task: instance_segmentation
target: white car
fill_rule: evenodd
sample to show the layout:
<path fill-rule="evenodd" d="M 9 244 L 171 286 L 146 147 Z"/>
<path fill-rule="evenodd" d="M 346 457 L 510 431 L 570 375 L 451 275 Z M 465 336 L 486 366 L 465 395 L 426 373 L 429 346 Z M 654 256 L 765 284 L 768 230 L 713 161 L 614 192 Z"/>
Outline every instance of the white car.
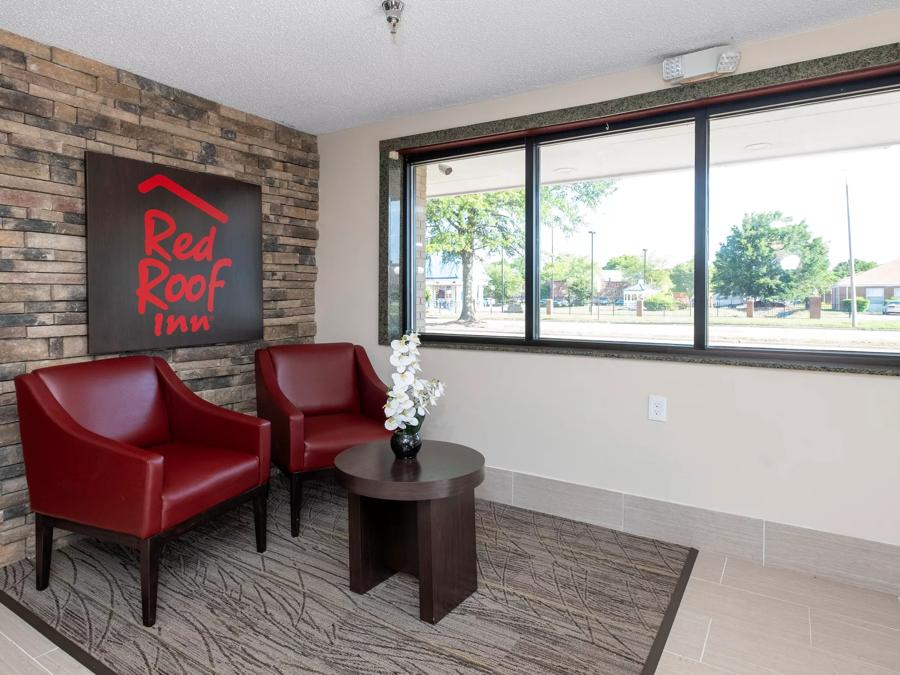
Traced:
<path fill-rule="evenodd" d="M 883 314 L 900 314 L 900 301 L 890 301 L 885 304 L 883 308 Z"/>

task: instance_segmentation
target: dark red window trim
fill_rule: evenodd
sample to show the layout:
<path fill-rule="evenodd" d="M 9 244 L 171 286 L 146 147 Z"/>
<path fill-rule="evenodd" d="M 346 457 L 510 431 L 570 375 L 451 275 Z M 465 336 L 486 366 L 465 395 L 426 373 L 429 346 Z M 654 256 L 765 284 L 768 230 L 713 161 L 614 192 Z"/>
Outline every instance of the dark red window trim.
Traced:
<path fill-rule="evenodd" d="M 462 149 L 487 143 L 524 139 L 536 135 L 542 135 L 594 127 L 602 124 L 636 120 L 671 113 L 695 110 L 717 104 L 736 102 L 763 96 L 790 93 L 824 86 L 845 84 L 882 76 L 900 74 L 900 63 L 867 68 L 838 74 L 755 88 L 732 93 L 696 99 L 668 105 L 652 107 L 604 117 L 587 118 L 579 121 L 526 129 L 512 132 L 473 137 L 460 140 L 398 149 L 399 154 L 410 156 L 426 153 Z"/>

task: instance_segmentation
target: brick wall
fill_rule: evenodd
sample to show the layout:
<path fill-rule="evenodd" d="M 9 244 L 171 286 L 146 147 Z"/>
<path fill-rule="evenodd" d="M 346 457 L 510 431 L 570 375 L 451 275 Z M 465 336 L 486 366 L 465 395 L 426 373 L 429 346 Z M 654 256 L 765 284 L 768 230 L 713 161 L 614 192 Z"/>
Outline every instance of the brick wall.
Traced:
<path fill-rule="evenodd" d="M 0 565 L 22 557 L 34 545 L 16 413 L 13 377 L 36 368 L 87 359 L 85 271 L 84 151 L 95 151 L 233 177 L 262 186 L 264 341 L 311 341 L 315 335 L 314 294 L 318 206 L 318 157 L 315 137 L 83 57 L 0 31 Z M 254 412 L 253 352 L 258 343 L 242 343 L 160 351 L 192 389 L 216 404 L 242 411 Z"/>

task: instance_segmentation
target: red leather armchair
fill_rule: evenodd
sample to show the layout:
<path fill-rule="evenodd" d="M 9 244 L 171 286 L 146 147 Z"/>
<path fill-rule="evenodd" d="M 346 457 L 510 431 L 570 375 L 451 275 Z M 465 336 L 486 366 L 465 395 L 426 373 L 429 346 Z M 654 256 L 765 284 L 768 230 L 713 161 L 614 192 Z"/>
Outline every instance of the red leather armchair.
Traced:
<path fill-rule="evenodd" d="M 275 464 L 289 476 L 291 496 L 291 533 L 295 538 L 299 534 L 302 481 L 312 472 L 332 468 L 336 455 L 354 445 L 391 436 L 384 426 L 384 410 L 388 388 L 377 376 L 363 348 L 346 343 L 275 346 L 256 351 L 257 412 L 259 416 L 272 422 L 272 457 Z"/>
<path fill-rule="evenodd" d="M 270 423 L 211 405 L 188 390 L 162 358 L 143 356 L 132 356 L 38 369 L 15 380 L 26 475 L 36 527 L 36 584 L 39 591 L 48 586 L 54 527 L 133 545 L 140 553 L 143 623 L 151 627 L 155 622 L 160 550 L 163 544 L 197 524 L 244 501 L 253 500 L 258 551 L 266 550 L 266 502 L 270 461 Z"/>

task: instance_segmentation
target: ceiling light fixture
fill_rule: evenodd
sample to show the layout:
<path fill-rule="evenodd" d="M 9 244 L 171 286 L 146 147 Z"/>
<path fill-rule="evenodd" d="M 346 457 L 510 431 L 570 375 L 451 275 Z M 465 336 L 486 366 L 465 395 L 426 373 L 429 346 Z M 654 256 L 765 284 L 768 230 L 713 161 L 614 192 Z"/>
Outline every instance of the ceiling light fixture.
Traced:
<path fill-rule="evenodd" d="M 574 173 L 576 169 L 573 167 L 567 167 L 563 166 L 565 167 L 560 167 L 554 170 L 554 174 L 565 175 Z"/>
<path fill-rule="evenodd" d="M 404 6 L 404 2 L 401 0 L 383 0 L 381 6 L 386 16 L 386 20 L 390 27 L 390 33 L 395 36 L 397 32 L 397 27 L 400 21 Z"/>
<path fill-rule="evenodd" d="M 757 143 L 752 143 L 745 146 L 745 150 L 750 151 L 759 151 L 771 149 L 773 146 L 773 144 L 769 142 L 755 142 Z"/>

